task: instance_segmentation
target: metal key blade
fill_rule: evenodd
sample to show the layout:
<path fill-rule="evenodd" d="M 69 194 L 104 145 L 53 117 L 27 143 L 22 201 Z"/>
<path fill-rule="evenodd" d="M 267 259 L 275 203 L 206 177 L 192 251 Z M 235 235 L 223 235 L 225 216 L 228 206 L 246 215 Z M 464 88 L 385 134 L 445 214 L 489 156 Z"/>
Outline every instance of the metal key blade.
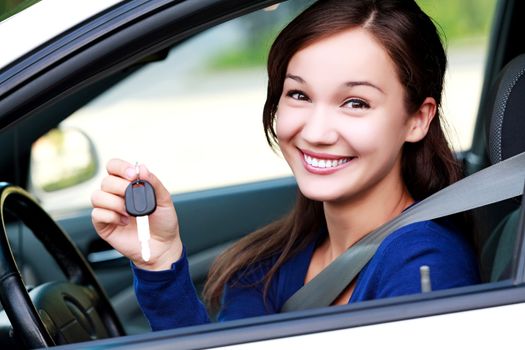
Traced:
<path fill-rule="evenodd" d="M 149 244 L 150 236 L 149 221 L 148 216 L 138 216 L 136 217 L 138 237 L 141 247 L 141 251 L 142 259 L 147 262 L 150 258 L 150 248 Z"/>

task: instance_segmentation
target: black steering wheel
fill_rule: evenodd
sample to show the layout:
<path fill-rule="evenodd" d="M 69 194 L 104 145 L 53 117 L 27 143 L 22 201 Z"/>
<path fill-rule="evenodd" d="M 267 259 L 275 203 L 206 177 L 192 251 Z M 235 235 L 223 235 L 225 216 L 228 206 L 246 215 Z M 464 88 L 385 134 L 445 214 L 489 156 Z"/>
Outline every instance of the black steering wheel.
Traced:
<path fill-rule="evenodd" d="M 37 348 L 109 337 L 125 335 L 124 330 L 107 296 L 97 281 L 93 272 L 79 250 L 48 214 L 40 207 L 30 194 L 18 187 L 7 183 L 0 183 L 0 300 L 16 336 L 28 348 Z M 24 285 L 9 244 L 6 231 L 6 213 L 8 213 L 20 219 L 36 236 L 55 260 L 67 278 L 68 282 L 50 282 L 33 289 L 29 294 Z"/>

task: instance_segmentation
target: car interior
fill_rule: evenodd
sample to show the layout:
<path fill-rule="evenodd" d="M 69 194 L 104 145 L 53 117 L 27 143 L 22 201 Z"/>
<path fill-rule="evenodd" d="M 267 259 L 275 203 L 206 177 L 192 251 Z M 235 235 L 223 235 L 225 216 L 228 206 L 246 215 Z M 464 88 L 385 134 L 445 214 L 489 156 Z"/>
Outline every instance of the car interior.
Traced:
<path fill-rule="evenodd" d="M 525 142 L 519 133 L 525 123 L 520 112 L 525 91 L 523 87 L 523 73 L 525 66 L 525 55 L 519 55 L 506 65 L 497 78 L 489 99 L 492 106 L 490 113 L 490 124 L 488 128 L 488 149 L 490 161 L 493 164 L 516 155 L 525 151 Z M 520 240 L 518 227 L 521 213 L 520 206 L 521 198 L 507 202 L 508 207 L 503 213 L 504 217 L 488 235 L 479 239 L 482 243 L 481 257 L 480 257 L 484 281 L 498 281 L 511 278 L 515 273 L 518 266 L 515 257 L 519 254 Z M 486 226 L 479 215 L 477 226 Z M 482 228 L 477 232 L 483 232 Z"/>
<path fill-rule="evenodd" d="M 66 60 L 42 72 L 18 92 L 0 102 L 0 180 L 30 191 L 31 153 L 35 142 L 74 113 L 138 72 L 168 58 L 171 48 L 184 44 L 193 36 L 218 23 L 266 6 L 273 1 L 259 1 L 250 6 L 234 4 L 222 7 L 210 6 L 202 11 L 197 19 L 191 11 L 177 12 L 177 6 L 150 14 L 150 21 L 142 26 L 123 29 L 121 37 L 103 39 Z M 6 235 L 0 234 L 0 273 L 10 275 L 21 274 L 25 287 L 14 282 L 1 285 L 0 294 L 10 294 L 11 305 L 4 305 L 0 317 L 0 347 L 17 349 L 22 342 L 13 333 L 6 312 L 27 301 L 22 288 L 45 303 L 63 291 L 61 285 L 42 291 L 42 284 L 48 282 L 77 282 L 84 287 L 81 292 L 91 298 L 89 290 L 94 289 L 102 303 L 94 308 L 110 311 L 100 313 L 94 334 L 73 331 L 71 339 L 58 336 L 58 329 L 54 329 L 54 342 L 58 344 L 122 335 L 139 335 L 149 331 L 149 327 L 135 299 L 129 262 L 96 236 L 92 226 L 89 208 L 77 209 L 66 215 L 56 216 L 57 228 L 32 203 L 16 191 L 7 190 L 0 201 L 0 210 Z M 310 331 L 383 322 L 399 319 L 399 307 L 408 308 L 406 314 L 415 317 L 434 314 L 438 304 L 443 312 L 495 305 L 502 302 L 491 297 L 491 291 L 509 290 L 525 282 L 525 212 L 521 196 L 472 211 L 475 240 L 484 284 L 447 291 L 367 302 L 362 304 L 316 310 L 200 328 L 199 332 L 213 334 L 205 340 L 191 328 L 172 332 L 183 348 L 227 344 L 244 339 L 263 339 L 277 336 L 276 326 L 282 334 L 299 334 Z M 525 127 L 525 119 L 521 114 L 525 101 L 525 54 L 525 43 L 520 37 L 525 25 L 519 13 L 525 13 L 525 2 L 504 0 L 496 9 L 472 147 L 458 154 L 467 175 L 525 151 L 525 140 L 520 133 Z M 297 189 L 291 176 L 174 194 L 172 198 L 176 206 L 190 263 L 190 272 L 198 291 L 202 289 L 209 267 L 217 255 L 242 236 L 284 215 L 293 205 Z M 266 327 L 266 331 L 256 335 L 244 335 L 226 339 L 215 331 L 240 329 L 249 326 Z M 338 316 L 337 322 L 316 322 L 315 326 L 294 322 Z M 37 342 L 42 340 L 37 327 L 24 336 Z M 87 307 L 72 299 L 68 311 Z M 45 315 L 39 314 L 46 327 L 50 327 Z M 96 280 L 90 279 L 88 271 L 93 271 Z M 17 263 L 8 261 L 12 253 Z M 106 307 L 104 295 L 112 305 Z M 66 232 L 65 239 L 57 234 Z M 98 333 L 98 326 L 106 328 Z M 471 297 L 472 304 L 464 301 Z M 73 30 L 70 35 L 80 35 Z"/>

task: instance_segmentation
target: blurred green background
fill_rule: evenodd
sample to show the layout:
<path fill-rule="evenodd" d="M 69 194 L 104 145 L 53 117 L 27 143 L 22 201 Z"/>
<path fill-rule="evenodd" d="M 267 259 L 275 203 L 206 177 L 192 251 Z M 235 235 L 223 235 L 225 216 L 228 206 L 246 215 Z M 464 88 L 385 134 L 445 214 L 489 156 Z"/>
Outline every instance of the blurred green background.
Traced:
<path fill-rule="evenodd" d="M 0 0 L 0 21 L 1 21 L 22 10 L 41 0 Z M 74 1 L 76 0 L 71 0 Z"/>
<path fill-rule="evenodd" d="M 464 39 L 470 39 L 478 37 L 483 37 L 490 27 L 491 21 L 493 16 L 496 0 L 416 0 L 420 6 L 444 31 L 446 42 L 453 44 Z"/>
<path fill-rule="evenodd" d="M 493 16 L 496 0 L 415 0 L 420 6 L 435 22 L 444 40 L 445 46 L 463 45 L 468 41 L 470 45 L 478 43 L 483 44 Z M 285 23 L 278 20 L 266 23 L 259 23 L 265 18 L 246 16 L 243 20 L 242 25 L 247 39 L 241 44 L 223 51 L 210 62 L 210 69 L 217 70 L 255 67 L 265 65 L 268 51 L 274 39 Z M 298 7 L 305 7 L 314 1 L 305 1 L 299 5 L 298 2 L 280 4 L 284 11 L 280 8 L 281 12 L 295 13 Z M 261 31 L 261 26 L 267 29 Z"/>

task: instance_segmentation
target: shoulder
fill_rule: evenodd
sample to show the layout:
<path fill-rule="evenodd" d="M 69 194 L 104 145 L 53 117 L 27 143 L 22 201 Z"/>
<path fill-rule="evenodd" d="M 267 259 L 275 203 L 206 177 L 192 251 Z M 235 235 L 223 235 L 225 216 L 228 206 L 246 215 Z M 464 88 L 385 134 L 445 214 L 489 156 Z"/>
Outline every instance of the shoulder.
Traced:
<path fill-rule="evenodd" d="M 441 222 L 435 221 L 422 221 L 405 226 L 395 231 L 386 238 L 380 245 L 376 254 L 399 259 L 409 256 L 413 253 L 421 253 L 428 250 L 448 255 L 457 255 L 461 256 L 472 250 L 472 249 L 464 233 L 445 221 Z"/>
<path fill-rule="evenodd" d="M 448 267 L 456 266 L 459 268 L 463 267 L 468 268 L 476 264 L 476 260 L 473 248 L 463 232 L 460 231 L 445 221 L 441 222 L 435 221 L 424 221 L 402 227 L 394 232 L 381 243 L 372 261 L 377 264 L 388 266 L 404 266 L 417 263 L 429 265 L 431 268 Z"/>
<path fill-rule="evenodd" d="M 395 231 L 382 242 L 374 256 L 362 271 L 357 282 L 362 292 L 362 297 L 367 299 L 416 293 L 420 293 L 420 281 L 419 268 L 424 265 L 429 266 L 432 286 L 433 290 L 450 288 L 479 283 L 477 260 L 470 244 L 462 232 L 449 225 L 434 221 L 425 221 L 405 226 Z"/>

